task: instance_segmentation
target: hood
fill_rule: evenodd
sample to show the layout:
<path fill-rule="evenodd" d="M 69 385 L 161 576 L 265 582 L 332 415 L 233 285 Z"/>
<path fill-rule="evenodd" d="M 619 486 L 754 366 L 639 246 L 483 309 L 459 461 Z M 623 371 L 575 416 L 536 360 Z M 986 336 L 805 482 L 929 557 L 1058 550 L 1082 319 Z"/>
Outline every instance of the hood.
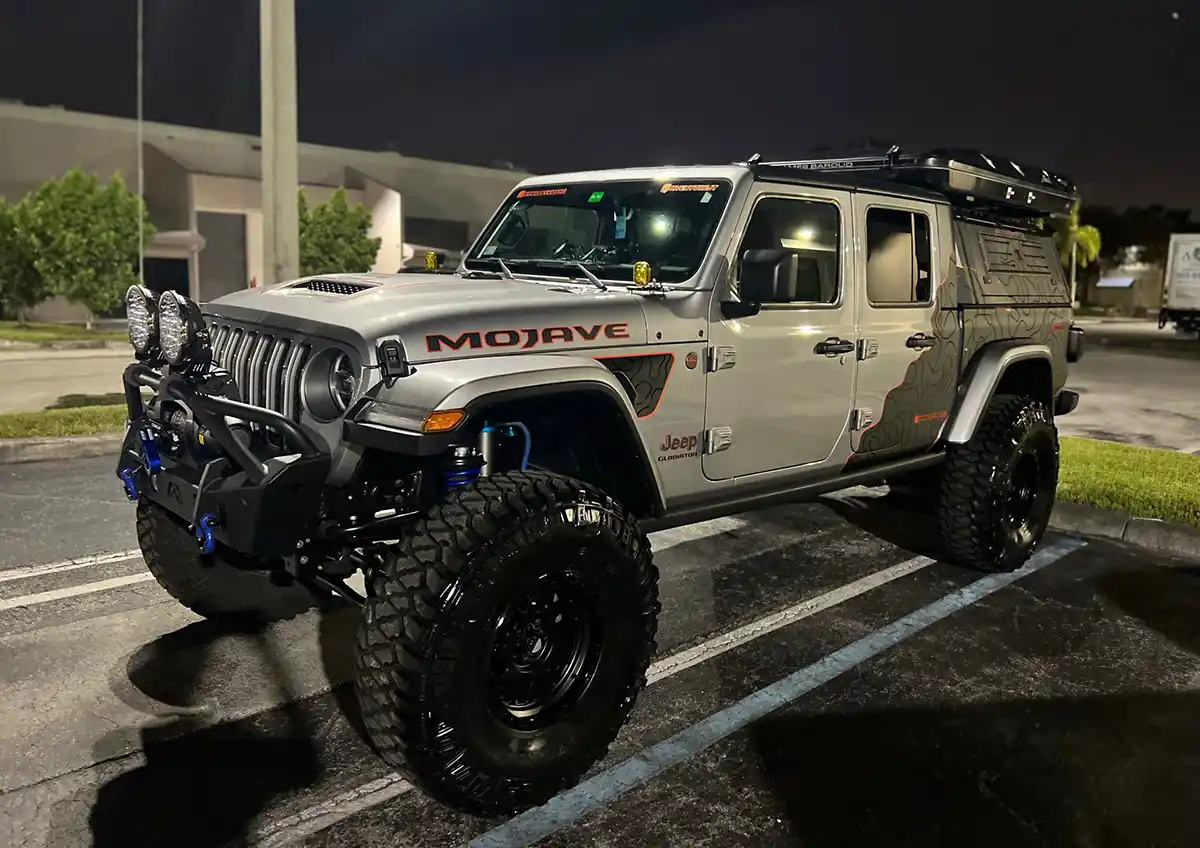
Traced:
<path fill-rule="evenodd" d="M 498 279 L 468 279 L 448 274 L 360 275 L 341 274 L 302 279 L 267 288 L 238 291 L 205 304 L 205 315 L 342 338 L 361 338 L 368 348 L 383 338 L 399 337 L 411 362 L 511 353 L 549 352 L 646 344 L 646 321 L 640 298 L 618 287 L 603 291 L 587 286 Z"/>

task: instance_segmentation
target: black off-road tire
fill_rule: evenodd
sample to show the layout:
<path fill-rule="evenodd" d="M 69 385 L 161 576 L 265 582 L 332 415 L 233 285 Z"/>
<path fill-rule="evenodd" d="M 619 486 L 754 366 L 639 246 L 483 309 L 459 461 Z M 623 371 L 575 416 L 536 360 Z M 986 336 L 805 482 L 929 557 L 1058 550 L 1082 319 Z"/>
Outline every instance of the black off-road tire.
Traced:
<path fill-rule="evenodd" d="M 139 545 L 148 568 L 159 584 L 180 603 L 205 618 L 249 625 L 259 625 L 293 617 L 317 605 L 319 599 L 311 591 L 282 574 L 253 569 L 253 562 L 239 563 L 233 553 L 219 548 L 211 555 L 203 555 L 193 534 L 187 525 L 164 508 L 143 497 L 137 503 L 137 534 Z"/>
<path fill-rule="evenodd" d="M 943 465 L 937 511 L 941 540 L 950 561 L 983 572 L 1007 572 L 1021 567 L 1030 557 L 1047 530 L 1056 495 L 1059 457 L 1058 433 L 1051 413 L 1045 404 L 1026 396 L 999 393 L 993 399 L 969 443 L 952 446 Z"/>
<path fill-rule="evenodd" d="M 357 643 L 355 690 L 368 736 L 383 760 L 436 800 L 461 811 L 477 815 L 510 814 L 541 803 L 575 784 L 606 754 L 646 684 L 646 672 L 657 643 L 658 579 L 648 538 L 618 502 L 588 484 L 546 472 L 501 473 L 452 492 L 415 525 L 373 579 L 374 597 L 367 602 Z M 505 621 L 521 618 L 519 599 L 547 584 L 554 586 L 558 612 L 542 619 L 548 629 L 585 620 L 590 637 L 576 674 L 554 691 L 568 693 L 544 718 L 517 719 L 495 696 L 495 670 L 514 640 L 503 636 Z"/>

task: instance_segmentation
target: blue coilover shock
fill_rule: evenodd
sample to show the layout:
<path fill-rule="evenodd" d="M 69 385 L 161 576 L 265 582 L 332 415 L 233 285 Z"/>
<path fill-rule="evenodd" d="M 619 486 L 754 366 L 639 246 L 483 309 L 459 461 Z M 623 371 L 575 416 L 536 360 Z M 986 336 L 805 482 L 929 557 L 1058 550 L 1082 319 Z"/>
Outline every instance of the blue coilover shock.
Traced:
<path fill-rule="evenodd" d="M 454 448 L 443 472 L 443 482 L 449 488 L 455 488 L 467 485 L 475 481 L 479 476 L 481 468 L 484 464 L 482 455 L 474 447 L 466 446 L 459 446 Z"/>

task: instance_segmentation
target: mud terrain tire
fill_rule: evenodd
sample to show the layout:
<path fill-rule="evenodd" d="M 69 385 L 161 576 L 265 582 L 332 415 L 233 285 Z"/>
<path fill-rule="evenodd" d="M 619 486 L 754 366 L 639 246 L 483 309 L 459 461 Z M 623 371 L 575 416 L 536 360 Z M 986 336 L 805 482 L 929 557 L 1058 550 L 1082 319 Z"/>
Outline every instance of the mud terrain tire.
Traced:
<path fill-rule="evenodd" d="M 582 482 L 544 472 L 501 473 L 451 493 L 416 524 L 373 579 L 374 596 L 367 603 L 357 643 L 355 689 L 369 737 L 382 759 L 439 802 L 474 815 L 510 814 L 541 803 L 577 783 L 605 754 L 635 705 L 654 649 L 659 607 L 657 581 L 649 540 L 616 500 Z"/>
<path fill-rule="evenodd" d="M 1059 442 L 1055 424 L 1047 405 L 1025 396 L 998 393 L 993 400 L 969 443 L 952 446 L 944 463 L 937 510 L 941 539 L 951 562 L 984 572 L 1006 572 L 1019 568 L 1028 560 L 1046 532 L 1055 500 L 1059 462 Z"/>
<path fill-rule="evenodd" d="M 232 552 L 217 549 L 212 555 L 202 555 L 196 539 L 185 523 L 157 504 L 144 498 L 137 504 L 137 534 L 139 545 L 149 570 L 161 586 L 180 603 L 205 618 L 249 625 L 258 625 L 293 617 L 315 606 L 319 599 L 306 588 L 286 577 L 236 565 Z"/>

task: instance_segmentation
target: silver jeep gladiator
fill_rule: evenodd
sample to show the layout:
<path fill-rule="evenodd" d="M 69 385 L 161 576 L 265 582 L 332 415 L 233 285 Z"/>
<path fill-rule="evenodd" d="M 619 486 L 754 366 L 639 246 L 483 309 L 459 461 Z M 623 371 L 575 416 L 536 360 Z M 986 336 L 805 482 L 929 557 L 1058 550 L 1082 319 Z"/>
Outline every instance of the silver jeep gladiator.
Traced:
<path fill-rule="evenodd" d="M 1009 571 L 1025 563 L 1047 528 L 1059 476 L 1056 419 L 1079 402 L 1064 386 L 1083 341 L 1045 220 L 1069 213 L 1078 192 L 1061 176 L 974 151 L 942 150 L 908 156 L 895 148 L 872 157 L 558 174 L 527 179 L 513 190 L 454 271 L 319 276 L 231 294 L 203 306 L 135 285 L 125 299 L 135 360 L 125 372 L 129 427 L 116 471 L 136 509 L 139 542 L 149 569 L 167 591 L 202 617 L 269 622 L 334 602 L 360 605 L 355 690 L 369 740 L 385 761 L 441 802 L 478 815 L 509 813 L 538 804 L 577 782 L 604 754 L 634 707 L 653 653 L 660 602 L 648 532 L 864 484 L 914 487 L 935 512 L 946 560 L 974 570 Z M 345 582 L 361 571 L 365 597 Z"/>

